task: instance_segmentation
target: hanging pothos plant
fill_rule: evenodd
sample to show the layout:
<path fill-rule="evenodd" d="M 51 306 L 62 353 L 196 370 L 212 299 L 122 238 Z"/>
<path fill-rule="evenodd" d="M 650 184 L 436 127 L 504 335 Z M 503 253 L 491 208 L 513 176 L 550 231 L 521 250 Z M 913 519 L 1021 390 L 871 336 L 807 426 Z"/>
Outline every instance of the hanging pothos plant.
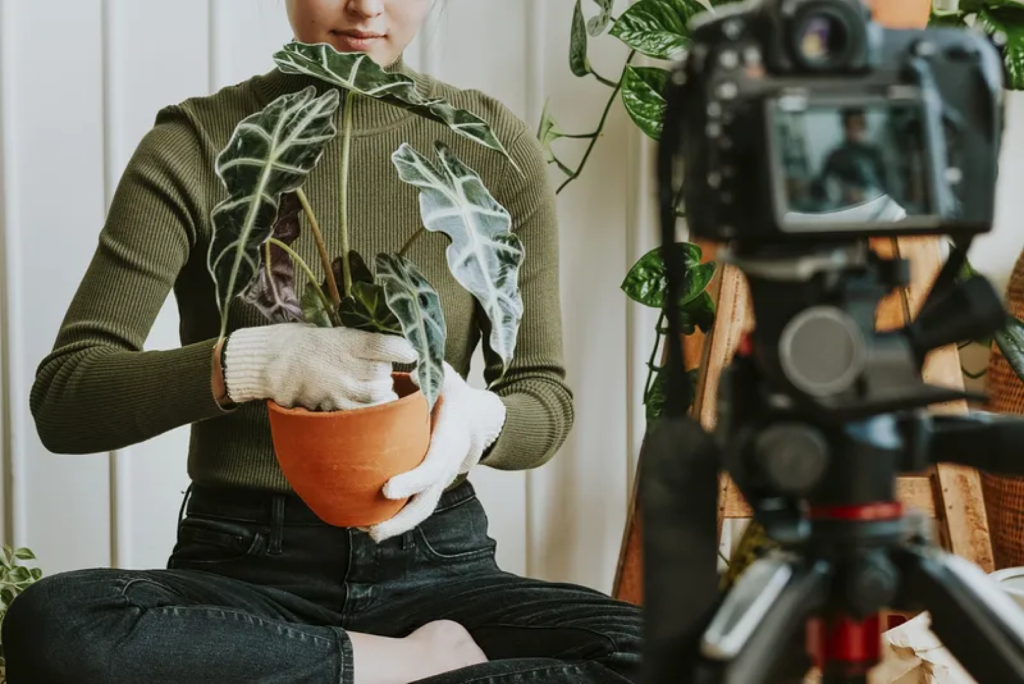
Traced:
<path fill-rule="evenodd" d="M 222 337 L 227 332 L 229 303 L 237 296 L 254 305 L 272 322 L 307 322 L 323 327 L 342 326 L 379 333 L 405 336 L 417 352 L 416 380 L 432 408 L 442 386 L 446 327 L 438 294 L 405 253 L 424 232 L 442 232 L 450 241 L 446 256 L 452 276 L 477 300 L 492 324 L 488 347 L 507 367 L 514 350 L 523 311 L 517 276 L 525 253 L 520 239 L 511 232 L 511 217 L 489 192 L 479 177 L 438 140 L 434 145 L 434 161 L 404 142 L 390 157 L 400 180 L 419 189 L 422 226 L 414 229 L 399 252 L 376 254 L 373 272 L 361 255 L 350 249 L 347 214 L 353 102 L 359 97 L 373 98 L 443 124 L 459 135 L 503 155 L 518 168 L 486 122 L 440 98 L 423 98 L 409 76 L 384 70 L 364 53 L 340 53 L 327 43 L 314 45 L 293 41 L 273 56 L 280 71 L 313 77 L 333 87 L 318 96 L 314 86 L 282 96 L 238 124 L 228 144 L 217 159 L 216 170 L 229 194 L 213 211 L 214 235 L 208 255 L 208 267 L 216 285 Z M 340 255 L 331 260 L 321 228 L 301 187 L 338 133 L 335 120 L 339 105 L 342 109 L 342 184 L 339 235 Z M 321 260 L 322 282 L 292 247 L 300 233 L 300 213 L 305 215 Z M 300 296 L 293 286 L 297 266 L 309 280 Z"/>
<path fill-rule="evenodd" d="M 666 106 L 663 95 L 669 74 L 668 66 L 690 43 L 689 19 L 708 8 L 695 0 L 638 0 L 617 18 L 613 16 L 614 0 L 590 0 L 586 3 L 597 10 L 588 20 L 583 0 L 576 0 L 571 27 L 569 62 L 571 73 L 580 78 L 591 77 L 611 89 L 596 130 L 591 133 L 571 134 L 562 130 L 549 108 L 545 107 L 537 134 L 547 154 L 548 162 L 557 166 L 567 176 L 557 189 L 559 194 L 581 175 L 617 101 L 621 101 L 630 118 L 642 132 L 655 141 L 660 139 Z M 665 397 L 664 376 L 659 356 L 667 330 L 665 314 L 667 283 L 660 246 L 642 256 L 627 274 L 621 286 L 626 295 L 638 303 L 660 310 L 655 344 L 648 363 L 648 374 L 643 397 L 649 423 L 662 414 Z M 679 258 L 686 261 L 688 276 L 679 302 L 684 334 L 710 330 L 715 318 L 715 303 L 706 290 L 716 270 L 716 263 L 704 262 L 701 247 L 689 242 L 676 243 Z M 596 72 L 589 59 L 589 42 L 606 34 L 620 41 L 630 49 L 617 80 L 609 79 Z M 564 162 L 553 150 L 552 144 L 561 138 L 589 140 L 581 159 L 574 167 Z M 692 404 L 697 375 L 696 369 L 688 373 L 688 393 Z M 639 54 L 663 64 L 659 66 L 640 66 L 633 63 Z M 680 192 L 676 207 L 677 215 L 683 217 Z M 713 2 L 712 7 L 724 2 Z"/>

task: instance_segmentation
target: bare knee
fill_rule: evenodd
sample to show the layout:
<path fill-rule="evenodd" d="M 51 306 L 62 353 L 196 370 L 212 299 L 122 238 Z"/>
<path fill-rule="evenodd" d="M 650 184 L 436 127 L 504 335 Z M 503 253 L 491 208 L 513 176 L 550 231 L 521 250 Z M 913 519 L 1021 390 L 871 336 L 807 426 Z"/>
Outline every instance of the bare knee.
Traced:
<path fill-rule="evenodd" d="M 96 669 L 102 660 L 102 644 L 109 634 L 110 623 L 102 617 L 123 610 L 124 602 L 118 599 L 123 582 L 116 571 L 101 569 L 87 569 L 46 576 L 30 586 L 11 603 L 3 622 L 0 638 L 4 646 L 7 678 L 10 684 L 27 684 L 44 681 L 59 684 L 65 682 L 102 681 L 102 672 Z"/>

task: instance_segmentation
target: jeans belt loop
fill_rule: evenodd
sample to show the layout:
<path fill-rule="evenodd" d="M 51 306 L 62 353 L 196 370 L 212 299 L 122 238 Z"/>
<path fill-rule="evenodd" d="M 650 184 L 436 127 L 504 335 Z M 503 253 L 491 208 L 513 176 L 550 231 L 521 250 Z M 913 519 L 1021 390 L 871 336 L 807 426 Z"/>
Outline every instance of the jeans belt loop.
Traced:
<path fill-rule="evenodd" d="M 274 494 L 272 497 L 272 506 L 270 526 L 270 535 L 268 553 L 274 555 L 278 555 L 282 552 L 283 534 L 286 501 L 284 494 Z"/>

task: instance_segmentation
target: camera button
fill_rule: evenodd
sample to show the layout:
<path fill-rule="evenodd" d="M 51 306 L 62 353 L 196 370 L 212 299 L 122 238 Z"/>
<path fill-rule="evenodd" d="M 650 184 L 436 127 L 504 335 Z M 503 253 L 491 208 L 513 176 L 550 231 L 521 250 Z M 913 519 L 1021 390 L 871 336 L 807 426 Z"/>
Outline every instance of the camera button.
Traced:
<path fill-rule="evenodd" d="M 739 67 L 739 55 L 733 50 L 724 50 L 719 55 L 719 64 L 726 69 L 733 69 Z"/>
<path fill-rule="evenodd" d="M 719 98 L 726 100 L 734 99 L 738 94 L 738 88 L 735 82 L 729 81 L 724 81 L 718 85 L 716 91 Z"/>

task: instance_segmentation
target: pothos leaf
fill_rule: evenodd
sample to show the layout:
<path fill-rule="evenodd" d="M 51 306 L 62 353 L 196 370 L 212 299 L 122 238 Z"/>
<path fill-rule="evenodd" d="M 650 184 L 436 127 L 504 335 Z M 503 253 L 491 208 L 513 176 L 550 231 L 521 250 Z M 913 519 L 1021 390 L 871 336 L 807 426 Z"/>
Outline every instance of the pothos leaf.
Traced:
<path fill-rule="evenodd" d="M 655 374 L 644 400 L 647 422 L 651 423 L 660 418 L 663 413 L 668 391 L 667 382 L 667 373 L 660 369 Z M 686 373 L 686 387 L 682 388 L 685 393 L 685 408 L 692 406 L 696 392 L 696 386 L 699 376 L 699 369 L 692 369 Z"/>
<path fill-rule="evenodd" d="M 588 57 L 588 45 L 587 28 L 582 8 L 582 0 L 576 0 L 571 29 L 569 59 L 571 73 L 578 77 L 583 77 L 590 73 L 591 69 Z"/>
<path fill-rule="evenodd" d="M 1024 7 L 987 7 L 977 12 L 977 22 L 990 34 L 1000 34 L 996 42 L 1000 45 L 1005 65 L 1006 87 L 1015 90 L 1024 89 Z"/>
<path fill-rule="evenodd" d="M 14 558 L 22 560 L 34 560 L 37 558 L 34 554 L 30 549 L 26 548 L 18 548 L 14 553 Z"/>
<path fill-rule="evenodd" d="M 519 269 L 524 258 L 522 241 L 511 232 L 511 215 L 491 195 L 477 174 L 465 165 L 441 142 L 435 142 L 438 159 L 436 166 L 408 144 L 404 144 L 391 156 L 403 181 L 420 189 L 420 208 L 424 227 L 430 231 L 443 233 L 452 240 L 447 250 L 449 269 L 459 284 L 476 298 L 491 323 L 489 347 L 507 366 L 512 359 L 523 311 L 523 304 L 518 285 Z"/>
<path fill-rule="evenodd" d="M 594 0 L 599 7 L 600 10 L 599 14 L 591 18 L 587 23 L 587 29 L 590 36 L 597 37 L 604 33 L 610 23 L 614 0 Z"/>
<path fill-rule="evenodd" d="M 1009 316 L 1003 329 L 995 333 L 994 338 L 1000 351 L 1019 378 L 1024 382 L 1024 323 L 1014 316 Z"/>
<path fill-rule="evenodd" d="M 665 266 L 660 246 L 648 252 L 636 262 L 622 283 L 621 288 L 630 298 L 647 306 L 660 309 L 665 306 L 668 284 Z M 714 275 L 717 265 L 713 262 L 701 263 L 701 249 L 693 243 L 682 242 L 675 244 L 671 254 L 676 261 L 676 268 L 681 268 L 684 259 L 686 266 L 686 275 L 678 306 L 685 308 L 704 292 Z"/>
<path fill-rule="evenodd" d="M 635 67 L 630 65 L 625 68 L 623 80 L 622 95 L 623 104 L 632 119 L 643 132 L 656 141 L 660 139 L 667 105 L 664 94 L 668 77 L 668 70 L 654 67 Z"/>
<path fill-rule="evenodd" d="M 289 254 L 278 246 L 266 242 L 260 250 L 261 260 L 257 275 L 242 295 L 243 299 L 261 311 L 267 319 L 273 323 L 295 322 L 303 320 L 302 306 L 294 288 L 294 265 Z M 290 246 L 300 235 L 299 213 L 303 209 L 296 193 L 288 193 L 281 198 L 276 222 L 271 236 Z"/>
<path fill-rule="evenodd" d="M 343 298 L 340 308 L 340 318 L 343 326 L 356 329 L 386 334 L 403 335 L 403 330 L 399 321 L 388 305 L 383 287 L 373 282 L 353 281 L 351 296 Z"/>
<path fill-rule="evenodd" d="M 244 119 L 236 128 L 227 146 L 217 158 L 216 169 L 230 196 L 215 207 L 212 214 L 213 234 L 209 249 L 207 264 L 217 292 L 217 304 L 221 314 L 221 337 L 226 332 L 228 311 L 231 300 L 248 288 L 259 267 L 261 246 L 271 236 L 281 195 L 298 189 L 321 158 L 325 146 L 335 135 L 334 115 L 340 102 L 338 92 L 332 90 L 317 98 L 315 88 L 309 87 L 299 92 L 281 96 L 264 109 Z"/>
<path fill-rule="evenodd" d="M 487 123 L 471 112 L 453 107 L 446 99 L 439 97 L 425 97 L 417 89 L 415 81 L 405 74 L 386 71 L 364 53 L 342 53 L 325 43 L 315 45 L 293 41 L 274 54 L 274 60 L 280 70 L 285 73 L 309 75 L 328 83 L 415 113 L 420 116 L 442 123 L 459 135 L 503 154 L 516 166 L 514 161 Z"/>
<path fill-rule="evenodd" d="M 551 143 L 565 135 L 550 112 L 549 105 L 549 101 L 546 101 L 542 113 L 541 119 L 538 130 L 538 138 L 543 149 L 544 149 L 548 163 L 556 161 L 554 154 L 551 148 Z"/>
<path fill-rule="evenodd" d="M 304 321 L 319 327 L 328 328 L 333 327 L 330 312 L 325 307 L 324 301 L 317 289 L 316 283 L 308 282 L 304 290 L 300 304 Z"/>
<path fill-rule="evenodd" d="M 418 363 L 415 371 L 419 386 L 432 410 L 441 390 L 444 374 L 443 360 L 447 331 L 439 296 L 410 260 L 397 255 L 379 254 L 376 260 L 377 277 L 384 290 L 388 306 L 398 319 L 404 336 L 417 351 Z"/>
<path fill-rule="evenodd" d="M 639 0 L 618 18 L 610 33 L 631 48 L 649 57 L 660 59 L 675 59 L 688 45 L 690 40 L 689 19 L 707 9 L 697 0 Z"/>
<path fill-rule="evenodd" d="M 714 300 L 705 289 L 700 295 L 682 307 L 682 312 L 687 323 L 698 328 L 703 332 L 707 333 L 710 330 L 714 323 L 716 312 L 716 306 Z"/>

